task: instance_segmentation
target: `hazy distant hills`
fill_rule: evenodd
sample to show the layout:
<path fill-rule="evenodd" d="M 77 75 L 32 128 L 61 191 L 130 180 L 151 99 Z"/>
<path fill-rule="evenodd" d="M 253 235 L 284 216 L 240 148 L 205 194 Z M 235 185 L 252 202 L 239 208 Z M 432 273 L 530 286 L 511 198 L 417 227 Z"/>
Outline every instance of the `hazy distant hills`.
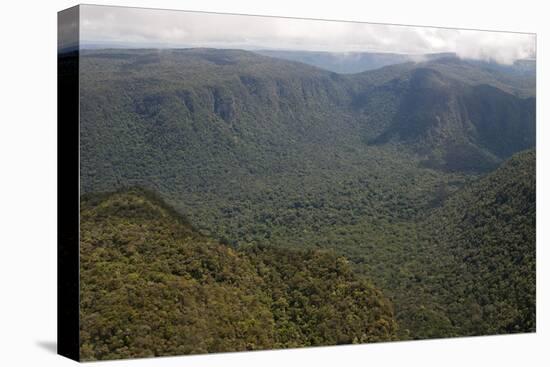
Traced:
<path fill-rule="evenodd" d="M 505 66 L 445 56 L 426 61 L 398 63 L 354 74 L 337 73 L 303 62 L 238 50 L 193 49 L 165 50 L 82 50 L 80 62 L 80 104 L 81 193 L 110 191 L 129 186 L 141 186 L 153 190 L 180 213 L 184 213 L 200 235 L 237 248 L 267 244 L 280 249 L 331 249 L 349 258 L 355 273 L 372 280 L 395 307 L 399 339 L 483 334 L 534 330 L 533 300 L 534 206 L 535 82 L 533 64 Z M 515 205 L 523 201 L 527 207 Z"/>
<path fill-rule="evenodd" d="M 331 52 L 309 51 L 279 50 L 254 50 L 253 52 L 266 56 L 300 62 L 311 65 L 330 71 L 345 74 L 352 74 L 377 69 L 386 66 L 411 62 L 418 63 L 432 61 L 439 59 L 457 58 L 456 54 L 452 53 L 410 54 L 387 53 L 365 52 Z M 462 61 L 474 64 L 483 69 L 497 71 L 501 71 L 506 73 L 534 77 L 536 71 L 535 60 L 518 60 L 510 65 L 506 65 L 493 62 L 479 61 L 471 59 L 467 59 Z"/>
<path fill-rule="evenodd" d="M 411 55 L 391 53 L 383 53 L 361 52 L 340 53 L 305 51 L 264 50 L 258 50 L 254 52 L 262 55 L 299 62 L 315 66 L 329 71 L 346 74 L 357 73 L 395 64 L 419 61 L 426 61 L 438 58 L 453 55 L 447 53 L 423 55 Z"/>

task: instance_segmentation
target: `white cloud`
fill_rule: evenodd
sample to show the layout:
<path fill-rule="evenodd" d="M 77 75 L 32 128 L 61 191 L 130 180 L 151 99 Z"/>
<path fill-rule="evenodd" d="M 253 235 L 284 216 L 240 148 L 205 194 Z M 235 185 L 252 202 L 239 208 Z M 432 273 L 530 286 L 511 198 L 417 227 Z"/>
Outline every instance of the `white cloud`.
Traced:
<path fill-rule="evenodd" d="M 501 63 L 510 63 L 519 58 L 535 58 L 535 35 L 529 34 L 390 25 L 253 16 L 219 14 L 178 11 L 83 5 L 81 9 L 81 40 L 83 44 L 100 44 L 143 47 L 216 47 L 220 48 L 308 50 L 338 52 L 354 52 L 367 51 L 419 54 L 439 52 L 454 52 L 462 57 L 497 61 Z"/>

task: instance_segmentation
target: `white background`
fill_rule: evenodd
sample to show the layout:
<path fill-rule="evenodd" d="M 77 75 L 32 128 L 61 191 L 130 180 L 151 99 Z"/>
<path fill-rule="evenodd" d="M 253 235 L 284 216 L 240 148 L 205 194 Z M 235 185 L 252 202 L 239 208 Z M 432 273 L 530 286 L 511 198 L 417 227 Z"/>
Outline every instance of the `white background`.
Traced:
<path fill-rule="evenodd" d="M 71 361 L 55 354 L 56 326 L 56 21 L 56 12 L 77 3 L 61 0 L 23 1 L 10 0 L 2 3 L 0 26 L 1 30 L 0 85 L 1 89 L 0 136 L 0 366 L 28 366 L 73 365 Z M 289 366 L 371 365 L 376 366 L 404 365 L 409 366 L 548 366 L 550 362 L 549 285 L 548 279 L 550 262 L 545 247 L 549 232 L 546 217 L 549 208 L 548 183 L 548 119 L 549 57 L 545 42 L 550 39 L 548 13 L 543 1 L 420 0 L 368 0 L 309 1 L 287 0 L 231 0 L 129 1 L 95 1 L 99 4 L 121 5 L 314 18 L 532 32 L 538 33 L 537 134 L 537 199 L 537 264 L 538 293 L 537 334 L 467 338 L 413 342 L 403 342 L 355 346 L 165 358 L 100 363 L 105 366 Z"/>

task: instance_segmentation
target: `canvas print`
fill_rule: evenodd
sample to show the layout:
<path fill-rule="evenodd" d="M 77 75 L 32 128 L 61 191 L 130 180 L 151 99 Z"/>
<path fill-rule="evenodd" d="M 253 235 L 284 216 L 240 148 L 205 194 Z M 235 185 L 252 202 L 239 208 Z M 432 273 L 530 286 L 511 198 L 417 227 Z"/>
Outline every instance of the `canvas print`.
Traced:
<path fill-rule="evenodd" d="M 79 359 L 84 361 L 242 351 L 535 332 L 536 100 L 536 41 L 535 34 L 102 6 L 83 5 L 60 13 L 59 71 L 61 131 L 75 131 L 59 144 L 74 144 L 73 196 L 78 231 L 59 248 L 78 257 L 59 268 L 77 270 L 76 301 L 64 296 L 72 284 L 60 285 L 61 303 L 76 305 L 59 311 Z M 62 201 L 71 196 L 59 186 Z"/>

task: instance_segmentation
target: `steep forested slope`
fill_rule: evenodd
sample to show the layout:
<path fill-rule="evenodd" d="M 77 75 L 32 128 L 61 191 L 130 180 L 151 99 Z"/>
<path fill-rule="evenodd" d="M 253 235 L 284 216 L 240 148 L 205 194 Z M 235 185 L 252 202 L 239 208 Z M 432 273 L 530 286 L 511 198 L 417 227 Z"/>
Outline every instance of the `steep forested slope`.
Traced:
<path fill-rule="evenodd" d="M 247 350 L 392 340 L 396 328 L 390 305 L 380 292 L 353 274 L 347 260 L 325 251 L 285 251 L 264 247 L 250 247 L 243 250 L 236 250 L 196 233 L 186 220 L 148 191 L 134 189 L 110 194 L 86 195 L 81 202 L 81 358 L 85 360 Z"/>
<path fill-rule="evenodd" d="M 394 138 L 412 146 L 427 159 L 422 164 L 437 168 L 457 171 L 487 171 L 515 152 L 535 146 L 535 102 L 533 98 L 521 99 L 488 84 L 471 86 L 459 80 L 446 76 L 436 69 L 420 67 L 410 73 L 407 85 L 391 123 L 382 134 L 373 139 L 376 144 L 385 143 Z"/>
<path fill-rule="evenodd" d="M 387 257 L 386 263 L 394 270 L 392 274 L 375 272 L 377 284 L 389 294 L 394 304 L 401 334 L 405 337 L 421 338 L 522 332 L 531 332 L 535 330 L 535 281 L 536 223 L 535 212 L 536 198 L 535 151 L 528 151 L 517 154 L 496 170 L 450 196 L 441 207 L 432 210 L 415 228 L 414 235 L 400 240 L 401 245 L 388 246 L 398 255 Z"/>
<path fill-rule="evenodd" d="M 443 207 L 432 214 L 428 221 L 430 229 L 435 231 L 434 237 L 440 245 L 449 250 L 455 260 L 461 264 L 461 277 L 456 279 L 451 291 L 458 307 L 460 300 L 471 304 L 474 314 L 465 313 L 453 319 L 454 324 L 461 325 L 472 334 L 535 331 L 535 318 L 536 214 L 536 159 L 534 149 L 515 155 L 494 172 L 450 197 Z"/>

